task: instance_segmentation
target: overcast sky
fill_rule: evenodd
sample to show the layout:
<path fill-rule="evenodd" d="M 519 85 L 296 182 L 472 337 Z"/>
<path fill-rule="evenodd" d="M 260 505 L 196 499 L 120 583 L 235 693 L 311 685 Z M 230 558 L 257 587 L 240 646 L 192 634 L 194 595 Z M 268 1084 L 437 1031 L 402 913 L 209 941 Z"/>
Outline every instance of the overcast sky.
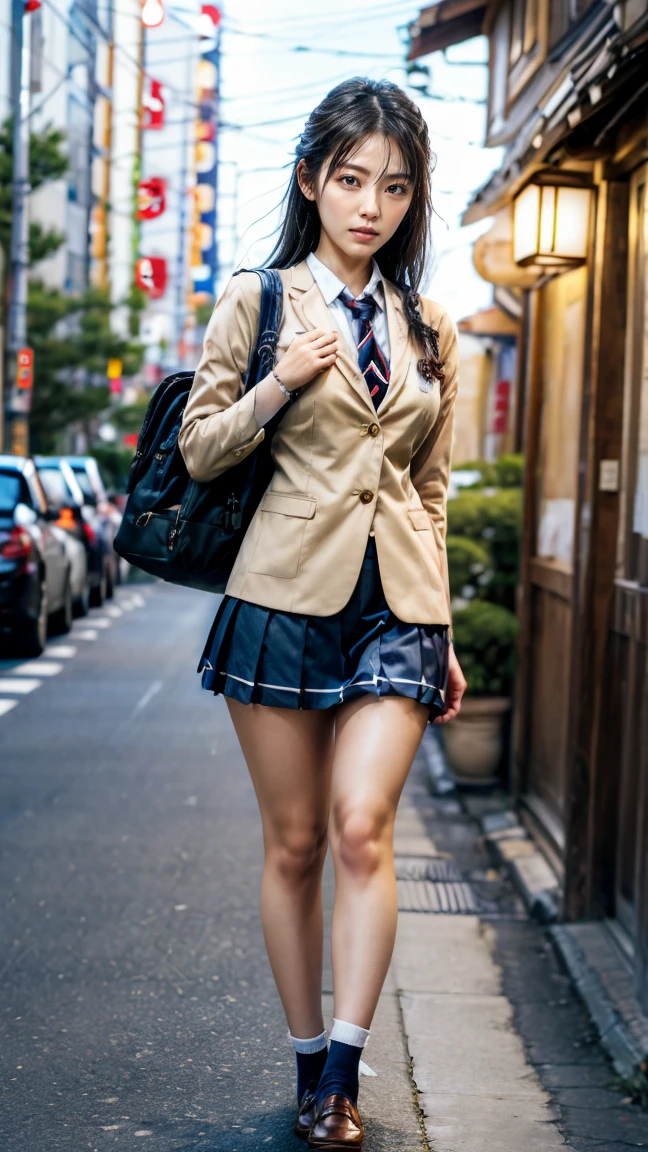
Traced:
<path fill-rule="evenodd" d="M 219 293 L 234 267 L 249 267 L 268 258 L 279 219 L 279 208 L 294 158 L 294 148 L 310 110 L 341 80 L 356 75 L 390 79 L 401 85 L 420 106 L 429 126 L 432 144 L 438 158 L 433 187 L 436 211 L 432 234 L 437 257 L 431 283 L 422 286 L 422 293 L 442 302 L 456 319 L 490 304 L 492 289 L 474 273 L 470 252 L 471 242 L 487 225 L 459 228 L 459 216 L 473 193 L 499 164 L 499 150 L 483 148 L 487 83 L 487 40 L 481 37 L 420 61 L 431 69 L 430 91 L 439 99 L 427 99 L 408 87 L 405 63 L 406 24 L 418 14 L 420 6 L 401 0 L 327 0 L 273 0 L 226 0 L 220 6 L 225 17 L 222 34 L 219 229 L 221 272 Z M 175 0 L 173 8 L 195 11 L 195 0 Z"/>

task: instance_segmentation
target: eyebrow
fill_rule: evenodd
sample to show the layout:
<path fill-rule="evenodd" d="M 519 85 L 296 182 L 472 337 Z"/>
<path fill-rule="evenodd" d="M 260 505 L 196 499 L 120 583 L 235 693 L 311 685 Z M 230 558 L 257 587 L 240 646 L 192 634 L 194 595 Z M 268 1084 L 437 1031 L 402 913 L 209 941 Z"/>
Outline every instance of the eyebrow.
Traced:
<path fill-rule="evenodd" d="M 369 170 L 359 165 L 347 162 L 343 162 L 337 167 L 347 167 L 358 171 L 366 175 L 370 175 Z M 392 179 L 406 179 L 410 181 L 411 177 L 410 173 L 404 171 L 402 172 L 388 173 L 385 178 Z"/>

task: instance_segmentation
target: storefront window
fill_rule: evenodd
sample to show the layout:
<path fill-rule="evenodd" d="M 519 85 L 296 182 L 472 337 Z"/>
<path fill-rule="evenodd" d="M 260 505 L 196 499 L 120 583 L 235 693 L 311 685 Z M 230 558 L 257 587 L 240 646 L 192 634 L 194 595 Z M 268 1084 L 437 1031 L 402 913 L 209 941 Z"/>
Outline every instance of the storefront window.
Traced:
<path fill-rule="evenodd" d="M 628 314 L 626 356 L 626 387 L 627 411 L 625 445 L 625 487 L 624 497 L 627 540 L 625 551 L 625 577 L 642 585 L 648 585 L 648 284 L 648 166 L 644 166 L 634 178 L 631 185 Z"/>
<path fill-rule="evenodd" d="M 556 277 L 541 290 L 541 336 L 542 406 L 539 463 L 536 555 L 554 563 L 565 571 L 572 571 L 573 556 L 584 352 L 587 280 L 587 271 L 584 267 Z"/>

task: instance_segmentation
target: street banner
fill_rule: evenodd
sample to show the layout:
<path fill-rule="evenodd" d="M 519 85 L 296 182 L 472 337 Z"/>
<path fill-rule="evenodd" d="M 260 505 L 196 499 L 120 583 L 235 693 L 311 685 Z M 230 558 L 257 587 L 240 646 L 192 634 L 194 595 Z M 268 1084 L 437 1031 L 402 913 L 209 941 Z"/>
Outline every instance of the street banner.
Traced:
<path fill-rule="evenodd" d="M 167 285 L 167 262 L 165 258 L 159 257 L 142 257 L 137 260 L 135 267 L 135 279 L 138 286 L 144 290 L 151 299 L 156 299 L 163 296 Z"/>
<path fill-rule="evenodd" d="M 17 375 L 16 380 L 18 389 L 31 389 L 33 385 L 33 350 L 30 348 L 23 348 L 18 351 L 17 356 Z"/>
<path fill-rule="evenodd" d="M 142 98 L 141 129 L 161 130 L 164 126 L 165 103 L 162 93 L 162 83 L 149 77 L 145 78 L 146 83 Z"/>
<path fill-rule="evenodd" d="M 194 303 L 206 302 L 213 297 L 217 271 L 216 212 L 218 160 L 217 151 L 218 119 L 220 10 L 214 5 L 203 5 L 201 12 L 201 40 L 204 44 L 197 72 L 198 76 L 196 136 L 194 156 L 196 179 L 193 231 L 191 249 L 191 273 Z"/>
<path fill-rule="evenodd" d="M 138 220 L 158 218 L 166 209 L 166 182 L 163 178 L 154 176 L 139 182 L 137 193 L 137 202 L 138 206 L 136 216 Z"/>

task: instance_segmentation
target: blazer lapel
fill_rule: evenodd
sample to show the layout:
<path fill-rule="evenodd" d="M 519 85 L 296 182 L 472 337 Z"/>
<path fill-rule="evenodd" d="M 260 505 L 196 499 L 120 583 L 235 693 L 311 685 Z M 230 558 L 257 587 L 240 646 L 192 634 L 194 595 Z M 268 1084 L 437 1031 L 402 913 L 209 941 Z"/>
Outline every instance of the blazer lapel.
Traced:
<path fill-rule="evenodd" d="M 393 398 L 406 376 L 413 351 L 408 341 L 408 329 L 398 291 L 385 279 L 385 292 L 387 319 L 390 343 L 390 379 L 387 391 L 377 412 L 382 413 Z M 320 328 L 327 330 L 332 327 L 331 316 L 323 296 L 305 260 L 292 268 L 292 276 L 288 291 L 294 309 L 305 329 Z M 342 344 L 339 351 L 336 367 L 344 376 L 373 414 L 376 414 L 366 383 L 351 352 Z"/>

